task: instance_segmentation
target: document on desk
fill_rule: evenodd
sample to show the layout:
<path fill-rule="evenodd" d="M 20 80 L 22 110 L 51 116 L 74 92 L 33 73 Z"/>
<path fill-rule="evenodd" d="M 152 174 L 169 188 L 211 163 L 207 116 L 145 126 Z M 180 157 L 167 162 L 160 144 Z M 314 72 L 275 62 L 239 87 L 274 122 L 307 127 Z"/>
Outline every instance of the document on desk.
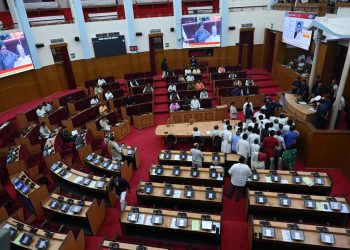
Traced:
<path fill-rule="evenodd" d="M 208 135 L 211 135 L 211 131 L 206 131 L 207 136 Z"/>
<path fill-rule="evenodd" d="M 22 232 L 19 233 L 19 234 L 13 242 L 15 245 L 19 246 L 23 245 L 20 243 L 20 240 L 22 237 L 24 233 Z"/>
<path fill-rule="evenodd" d="M 349 213 L 349 209 L 347 205 L 343 203 L 342 206 L 342 208 L 340 212 L 343 213 Z"/>
<path fill-rule="evenodd" d="M 223 176 L 219 175 L 218 174 L 217 180 L 223 180 Z"/>
<path fill-rule="evenodd" d="M 161 159 L 165 158 L 164 157 L 164 154 L 160 154 L 159 157 Z"/>
<path fill-rule="evenodd" d="M 145 218 L 145 214 L 139 214 L 138 220 L 137 220 L 136 224 L 144 224 Z"/>
<path fill-rule="evenodd" d="M 302 178 L 304 183 L 309 186 L 313 186 L 314 184 L 313 180 L 309 177 L 304 177 Z"/>
<path fill-rule="evenodd" d="M 190 155 L 188 155 L 187 158 L 188 161 L 192 161 L 192 156 Z"/>
<path fill-rule="evenodd" d="M 154 225 L 152 223 L 152 215 L 147 215 L 145 223 L 145 225 L 150 226 Z"/>
<path fill-rule="evenodd" d="M 289 181 L 286 179 L 282 179 L 281 182 L 283 184 L 289 184 Z"/>
<path fill-rule="evenodd" d="M 173 198 L 180 198 L 181 196 L 181 190 L 174 190 Z"/>
<path fill-rule="evenodd" d="M 156 175 L 155 169 L 152 169 L 151 174 L 152 175 Z"/>
<path fill-rule="evenodd" d="M 176 218 L 172 218 L 171 223 L 171 228 L 174 229 L 178 229 L 180 228 L 176 226 Z"/>
<path fill-rule="evenodd" d="M 61 170 L 61 168 L 59 167 L 53 172 L 56 174 L 58 174 Z"/>
<path fill-rule="evenodd" d="M 321 211 L 325 211 L 329 212 L 333 210 L 330 209 L 330 206 L 328 202 L 316 202 L 316 210 Z"/>
<path fill-rule="evenodd" d="M 219 232 L 218 230 L 218 234 L 220 234 L 221 228 L 220 227 L 220 223 L 218 222 L 213 222 L 212 225 L 215 225 L 215 230 L 211 230 L 211 233 L 216 233 L 216 228 L 218 228 Z"/>
<path fill-rule="evenodd" d="M 179 159 L 180 161 L 180 155 L 174 155 L 174 160 L 178 161 Z"/>
<path fill-rule="evenodd" d="M 200 220 L 193 220 L 191 221 L 192 227 L 192 231 L 199 231 L 200 229 Z"/>
<path fill-rule="evenodd" d="M 282 234 L 282 237 L 283 241 L 287 242 L 291 242 L 292 240 L 290 232 L 290 230 L 281 229 L 283 230 L 281 230 Z"/>
<path fill-rule="evenodd" d="M 70 178 L 72 175 L 72 173 L 68 173 L 64 176 L 64 180 L 65 178 L 66 180 Z"/>
<path fill-rule="evenodd" d="M 272 176 L 265 176 L 265 182 L 270 183 L 272 182 L 271 177 Z"/>
<path fill-rule="evenodd" d="M 96 181 L 91 181 L 88 186 L 90 188 L 94 188 L 96 185 Z"/>
<path fill-rule="evenodd" d="M 82 182 L 83 178 L 84 177 L 80 176 L 76 178 L 75 178 L 73 182 L 77 184 L 80 184 Z"/>

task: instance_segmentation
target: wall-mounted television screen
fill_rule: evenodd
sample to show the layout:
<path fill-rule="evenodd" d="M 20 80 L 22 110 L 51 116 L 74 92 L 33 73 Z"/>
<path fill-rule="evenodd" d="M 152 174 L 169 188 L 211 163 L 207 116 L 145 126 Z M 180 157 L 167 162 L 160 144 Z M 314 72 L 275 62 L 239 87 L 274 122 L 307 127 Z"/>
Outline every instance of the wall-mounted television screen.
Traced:
<path fill-rule="evenodd" d="M 92 42 L 94 50 L 95 56 L 96 57 L 102 57 L 118 55 L 126 54 L 126 48 L 125 39 L 124 35 L 118 35 L 120 36 L 106 37 L 92 38 Z"/>
<path fill-rule="evenodd" d="M 14 32 L 12 33 L 6 33 L 0 34 L 0 44 L 1 48 L 0 55 L 0 78 L 33 69 L 33 65 L 27 42 L 23 32 Z"/>
<path fill-rule="evenodd" d="M 304 27 L 310 25 L 315 18 L 315 14 L 311 13 L 302 13 L 290 12 L 286 12 L 285 15 L 283 33 L 282 40 L 283 42 L 303 49 L 308 50 L 309 48 L 312 36 L 312 31 L 306 30 L 305 31 Z"/>
<path fill-rule="evenodd" d="M 220 47 L 221 31 L 221 16 L 207 16 L 203 17 L 186 17 L 181 19 L 182 28 L 183 48 L 190 48 L 213 47 Z"/>

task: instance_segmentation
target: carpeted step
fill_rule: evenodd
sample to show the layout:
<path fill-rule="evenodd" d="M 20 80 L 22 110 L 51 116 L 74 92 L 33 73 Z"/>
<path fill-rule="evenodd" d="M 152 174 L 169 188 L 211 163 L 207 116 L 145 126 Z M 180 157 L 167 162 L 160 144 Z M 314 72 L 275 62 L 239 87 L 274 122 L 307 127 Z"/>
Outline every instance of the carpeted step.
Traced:
<path fill-rule="evenodd" d="M 282 91 L 282 89 L 274 87 L 271 87 L 267 88 L 263 88 L 259 89 L 260 93 L 267 95 L 271 95 L 272 96 L 276 95 L 276 93 Z"/>
<path fill-rule="evenodd" d="M 168 104 L 168 96 L 166 95 L 158 95 L 160 96 L 156 96 L 154 100 L 154 103 L 157 104 L 166 104 L 164 103 Z"/>
<path fill-rule="evenodd" d="M 160 113 L 169 112 L 169 107 L 167 103 L 165 104 L 158 104 L 154 105 L 154 113 L 158 113 L 156 114 Z"/>
<path fill-rule="evenodd" d="M 154 94 L 157 95 L 167 95 L 168 94 L 168 90 L 165 88 L 157 88 L 154 90 Z"/>
<path fill-rule="evenodd" d="M 275 82 L 271 80 L 265 80 L 267 81 L 263 80 L 265 81 L 255 81 L 256 86 L 260 89 L 261 88 L 270 88 L 274 87 L 277 88 L 279 86 L 278 83 Z"/>
<path fill-rule="evenodd" d="M 272 80 L 272 77 L 267 75 L 251 75 L 250 77 L 255 81 L 265 81 Z"/>
<path fill-rule="evenodd" d="M 104 237 L 92 236 L 85 236 L 85 250 L 94 250 L 99 249 L 99 248 L 102 243 L 104 239 Z"/>
<path fill-rule="evenodd" d="M 221 243 L 221 249 L 224 250 L 249 250 L 249 246 L 248 223 L 240 222 L 235 222 L 223 220 L 222 222 Z M 233 213 L 236 211 L 232 210 L 231 212 Z"/>

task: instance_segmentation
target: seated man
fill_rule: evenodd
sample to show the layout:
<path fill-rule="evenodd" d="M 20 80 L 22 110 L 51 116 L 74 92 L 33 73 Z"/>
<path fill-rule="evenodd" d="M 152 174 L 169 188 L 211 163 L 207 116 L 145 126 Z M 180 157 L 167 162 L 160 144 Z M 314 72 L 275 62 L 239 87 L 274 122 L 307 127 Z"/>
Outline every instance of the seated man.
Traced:
<path fill-rule="evenodd" d="M 246 79 L 245 84 L 245 86 L 251 86 L 255 85 L 253 80 L 251 79 Z"/>
<path fill-rule="evenodd" d="M 199 109 L 200 109 L 200 103 L 196 96 L 193 96 L 193 98 L 191 102 L 191 108 L 192 110 Z"/>
<path fill-rule="evenodd" d="M 100 116 L 103 116 L 109 113 L 109 110 L 105 102 L 102 102 L 102 103 L 99 108 L 99 112 Z"/>
<path fill-rule="evenodd" d="M 172 77 L 176 75 L 175 74 L 169 67 L 166 72 L 166 76 L 168 77 Z"/>
<path fill-rule="evenodd" d="M 232 89 L 230 94 L 232 95 L 230 96 L 240 96 L 241 95 L 241 91 L 239 87 L 236 86 L 236 87 Z"/>
<path fill-rule="evenodd" d="M 195 85 L 195 89 L 198 90 L 202 90 L 206 87 L 204 85 L 201 81 L 198 80 Z"/>
<path fill-rule="evenodd" d="M 233 79 L 232 80 L 237 78 L 237 74 L 236 76 L 235 72 L 231 71 L 228 76 L 229 79 Z"/>
<path fill-rule="evenodd" d="M 51 113 L 53 111 L 53 107 L 50 103 L 46 102 L 43 102 L 42 108 L 43 108 L 46 113 Z"/>
<path fill-rule="evenodd" d="M 153 93 L 154 91 L 152 86 L 148 83 L 147 86 L 144 87 L 143 92 L 144 93 Z"/>
<path fill-rule="evenodd" d="M 171 101 L 180 100 L 180 98 L 178 94 L 179 93 L 174 92 L 170 95 L 170 99 Z"/>
<path fill-rule="evenodd" d="M 218 69 L 218 73 L 225 73 L 226 72 L 224 66 L 220 66 Z"/>
<path fill-rule="evenodd" d="M 46 139 L 50 137 L 51 133 L 51 132 L 47 126 L 46 126 L 45 122 L 42 122 L 40 128 L 39 127 L 40 136 L 41 138 L 45 138 Z"/>
<path fill-rule="evenodd" d="M 133 79 L 135 80 L 132 80 L 129 82 L 131 87 L 136 87 L 140 85 L 138 83 L 137 80 Z"/>
<path fill-rule="evenodd" d="M 185 75 L 186 76 L 191 74 L 192 73 L 190 68 L 186 68 L 184 71 Z"/>
<path fill-rule="evenodd" d="M 168 92 L 176 92 L 176 87 L 175 83 L 170 83 L 170 85 L 168 87 Z"/>
<path fill-rule="evenodd" d="M 204 99 L 209 98 L 209 96 L 206 88 L 205 88 L 201 91 L 200 95 L 200 99 Z"/>
<path fill-rule="evenodd" d="M 103 92 L 103 88 L 101 86 L 97 85 L 96 85 L 94 89 L 94 94 L 96 95 L 104 93 Z"/>
<path fill-rule="evenodd" d="M 43 117 L 47 114 L 44 109 L 42 105 L 40 105 L 36 111 L 37 116 L 39 117 Z"/>
<path fill-rule="evenodd" d="M 99 99 L 95 96 L 91 99 L 90 104 L 92 106 L 100 104 L 99 103 Z"/>
<path fill-rule="evenodd" d="M 62 138 L 64 142 L 72 142 L 73 140 L 73 143 L 76 139 L 77 135 L 74 135 L 73 137 L 72 133 L 67 130 L 66 126 L 63 126 L 61 131 L 62 135 Z"/>
<path fill-rule="evenodd" d="M 103 76 L 99 76 L 97 84 L 98 86 L 102 86 L 106 84 L 105 78 L 104 80 L 102 77 Z"/>
<path fill-rule="evenodd" d="M 292 84 L 293 88 L 292 93 L 294 94 L 298 93 L 299 89 L 300 89 L 302 84 L 301 79 L 301 77 L 296 77 L 298 78 L 294 81 L 293 82 Z"/>
<path fill-rule="evenodd" d="M 179 75 L 178 80 L 178 82 L 185 82 L 185 79 L 183 75 Z"/>
<path fill-rule="evenodd" d="M 107 93 L 106 91 L 105 96 L 106 100 L 110 100 L 114 98 L 114 96 L 111 91 L 110 93 L 110 90 L 107 90 Z"/>
<path fill-rule="evenodd" d="M 195 88 L 195 86 L 193 82 L 188 82 L 187 85 L 187 90 L 194 90 Z"/>
<path fill-rule="evenodd" d="M 191 74 L 190 74 L 186 76 L 186 81 L 189 82 L 193 82 L 194 80 L 194 76 Z"/>
<path fill-rule="evenodd" d="M 171 101 L 173 102 L 171 103 L 169 108 L 170 112 L 175 112 L 179 110 L 180 109 L 180 105 L 175 101 Z"/>
<path fill-rule="evenodd" d="M 241 89 L 241 95 L 250 95 L 250 92 L 249 87 L 245 86 Z"/>
<path fill-rule="evenodd" d="M 109 120 L 105 117 L 103 118 L 99 121 L 99 122 L 102 129 L 102 130 L 106 131 L 110 131 L 111 125 L 109 124 Z"/>
<path fill-rule="evenodd" d="M 125 106 L 134 105 L 135 103 L 135 102 L 132 96 L 128 96 L 123 99 L 123 104 L 121 105 Z"/>
<path fill-rule="evenodd" d="M 200 69 L 199 68 L 195 68 L 192 70 L 192 74 L 195 75 L 200 75 L 201 73 Z"/>

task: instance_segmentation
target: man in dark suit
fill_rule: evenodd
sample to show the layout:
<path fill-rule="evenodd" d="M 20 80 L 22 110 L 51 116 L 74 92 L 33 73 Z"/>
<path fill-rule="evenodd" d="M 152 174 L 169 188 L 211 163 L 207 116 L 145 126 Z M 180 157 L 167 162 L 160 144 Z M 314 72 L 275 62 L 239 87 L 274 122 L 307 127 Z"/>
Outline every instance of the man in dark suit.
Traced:
<path fill-rule="evenodd" d="M 112 176 L 109 189 L 111 190 L 115 189 L 115 190 L 117 194 L 120 198 L 120 201 L 121 211 L 125 211 L 124 210 L 127 205 L 126 198 L 126 191 L 128 190 L 129 194 L 130 192 L 130 184 L 122 177 L 120 172 L 118 172 L 118 173 Z"/>

